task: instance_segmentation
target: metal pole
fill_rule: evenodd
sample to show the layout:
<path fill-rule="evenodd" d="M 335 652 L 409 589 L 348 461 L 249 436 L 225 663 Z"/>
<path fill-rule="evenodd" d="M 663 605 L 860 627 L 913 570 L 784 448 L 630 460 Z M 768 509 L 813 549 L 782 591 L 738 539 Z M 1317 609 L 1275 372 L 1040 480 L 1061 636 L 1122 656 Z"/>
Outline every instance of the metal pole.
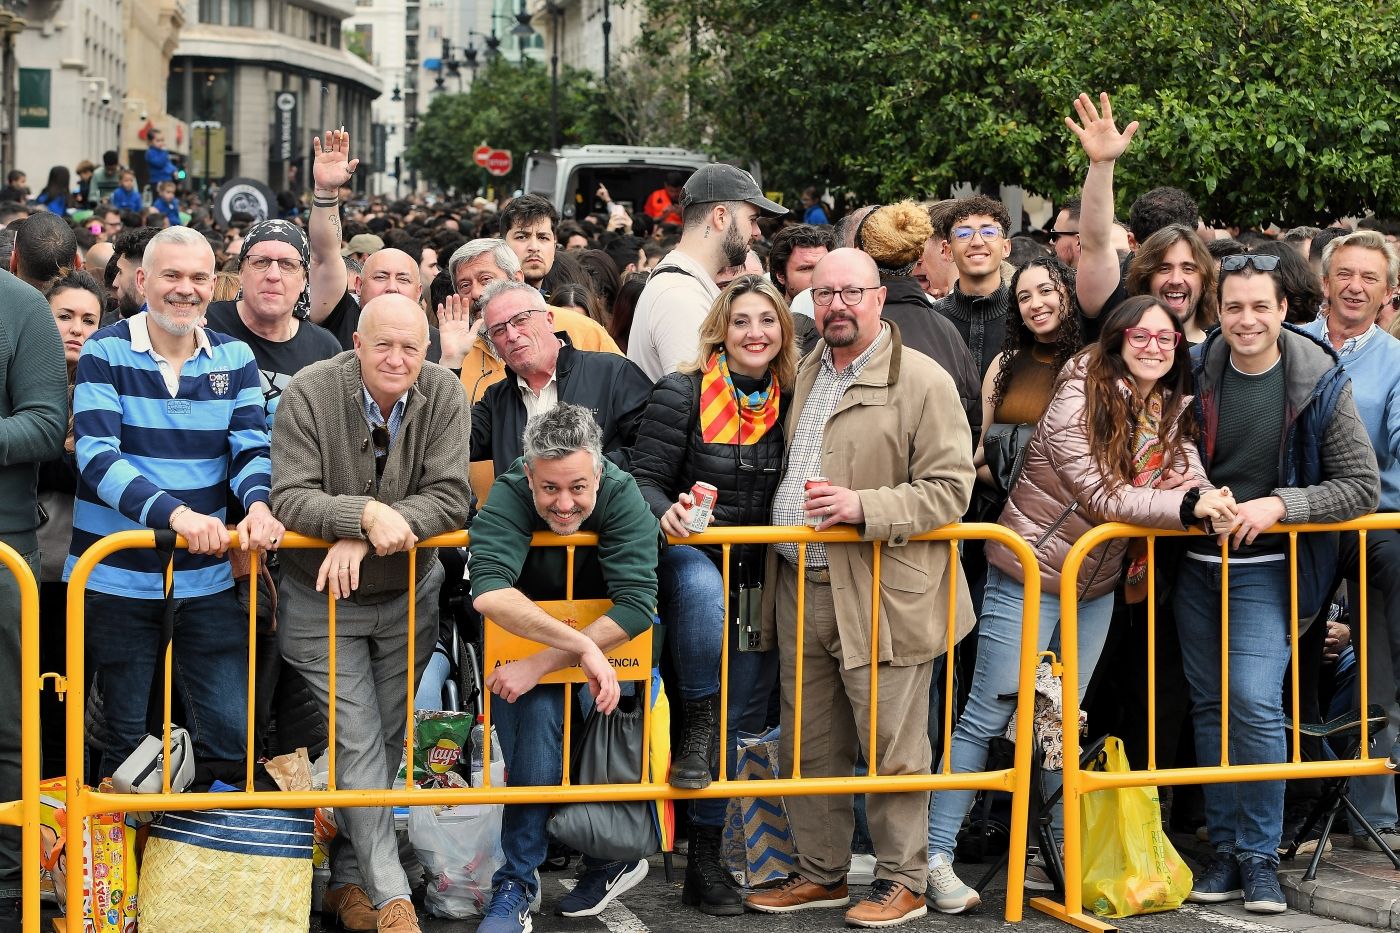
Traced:
<path fill-rule="evenodd" d="M 549 9 L 551 20 L 552 44 L 551 69 L 551 108 L 550 112 L 551 124 L 551 147 L 558 150 L 560 144 L 558 118 L 558 49 L 560 22 L 562 15 L 562 9 L 554 4 L 550 4 Z"/>
<path fill-rule="evenodd" d="M 605 83 L 609 83 L 610 75 L 610 39 L 611 25 L 609 7 L 609 0 L 603 0 L 602 8 L 603 12 L 603 21 L 602 25 L 603 35 L 603 75 Z"/>

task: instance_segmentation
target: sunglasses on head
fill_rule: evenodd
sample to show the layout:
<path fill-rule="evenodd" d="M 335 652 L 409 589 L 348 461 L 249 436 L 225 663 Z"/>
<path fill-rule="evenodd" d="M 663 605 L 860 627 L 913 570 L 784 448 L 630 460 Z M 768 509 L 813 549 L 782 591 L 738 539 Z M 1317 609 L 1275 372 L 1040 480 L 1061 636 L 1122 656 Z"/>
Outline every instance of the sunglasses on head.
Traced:
<path fill-rule="evenodd" d="M 1280 261 L 1278 256 L 1266 254 L 1234 254 L 1221 258 L 1221 272 L 1237 272 L 1249 267 L 1259 272 L 1271 272 L 1278 268 Z"/>

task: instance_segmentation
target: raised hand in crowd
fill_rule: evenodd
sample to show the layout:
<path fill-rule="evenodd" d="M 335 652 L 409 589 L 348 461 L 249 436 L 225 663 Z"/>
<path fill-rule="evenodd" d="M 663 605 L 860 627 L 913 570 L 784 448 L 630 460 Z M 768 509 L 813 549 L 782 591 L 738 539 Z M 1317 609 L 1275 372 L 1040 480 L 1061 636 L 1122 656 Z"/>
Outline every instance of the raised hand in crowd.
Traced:
<path fill-rule="evenodd" d="M 482 318 L 471 321 L 470 302 L 456 293 L 448 294 L 444 303 L 439 304 L 437 310 L 438 325 L 441 344 L 441 364 L 453 369 L 461 369 L 464 358 L 479 336 Z"/>
<path fill-rule="evenodd" d="M 360 159 L 350 159 L 350 135 L 342 128 L 338 130 L 327 130 L 323 137 L 313 137 L 313 148 L 315 152 L 313 166 L 313 183 L 315 188 L 325 190 L 336 189 L 349 184 L 358 167 Z"/>

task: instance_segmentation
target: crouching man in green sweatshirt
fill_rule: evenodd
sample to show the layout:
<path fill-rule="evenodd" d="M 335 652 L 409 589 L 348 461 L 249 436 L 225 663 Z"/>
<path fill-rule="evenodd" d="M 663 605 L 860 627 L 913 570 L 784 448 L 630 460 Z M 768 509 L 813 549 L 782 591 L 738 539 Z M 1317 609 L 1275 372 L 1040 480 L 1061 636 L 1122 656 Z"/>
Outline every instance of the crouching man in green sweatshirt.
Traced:
<path fill-rule="evenodd" d="M 559 786 L 562 775 L 563 687 L 537 684 L 548 673 L 579 662 L 598 708 L 606 714 L 616 708 L 621 690 L 606 654 L 654 625 L 660 527 L 631 476 L 603 458 L 600 429 L 588 408 L 563 403 L 528 420 L 523 439 L 524 456 L 496 480 L 487 503 L 471 525 L 470 573 L 475 609 L 508 631 L 550 647 L 492 671 L 485 682 L 494 695 L 492 712 L 512 786 Z M 501 837 L 506 862 L 493 877 L 493 896 L 480 933 L 527 933 L 531 928 L 530 905 L 539 885 L 536 871 L 548 854 L 548 805 L 512 805 L 505 808 Z M 593 916 L 646 876 L 647 861 L 609 862 L 584 855 L 584 875 L 557 906 L 561 916 Z M 575 551 L 574 599 L 610 598 L 613 608 L 580 631 L 550 616 L 534 601 L 565 598 L 566 556 L 564 547 L 530 547 L 532 533 L 549 530 L 563 536 L 581 531 L 598 533 L 599 546 Z"/>

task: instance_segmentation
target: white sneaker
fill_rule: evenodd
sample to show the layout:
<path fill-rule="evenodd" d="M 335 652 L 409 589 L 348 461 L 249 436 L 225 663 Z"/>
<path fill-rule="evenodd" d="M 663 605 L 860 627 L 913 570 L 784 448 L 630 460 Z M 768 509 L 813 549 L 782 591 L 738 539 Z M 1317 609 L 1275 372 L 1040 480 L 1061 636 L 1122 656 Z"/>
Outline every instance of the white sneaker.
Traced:
<path fill-rule="evenodd" d="M 958 914 L 980 906 L 980 897 L 977 892 L 963 883 L 955 873 L 952 866 L 941 853 L 930 857 L 927 896 L 938 911 L 948 914 Z"/>
<path fill-rule="evenodd" d="M 853 853 L 847 879 L 848 885 L 871 885 L 875 879 L 875 873 L 877 865 L 877 858 L 874 854 L 860 853 Z"/>
<path fill-rule="evenodd" d="M 1050 876 L 1044 858 L 1038 852 L 1030 856 L 1027 863 L 1024 876 L 1024 885 L 1027 890 L 1041 892 L 1055 891 L 1055 885 Z"/>

